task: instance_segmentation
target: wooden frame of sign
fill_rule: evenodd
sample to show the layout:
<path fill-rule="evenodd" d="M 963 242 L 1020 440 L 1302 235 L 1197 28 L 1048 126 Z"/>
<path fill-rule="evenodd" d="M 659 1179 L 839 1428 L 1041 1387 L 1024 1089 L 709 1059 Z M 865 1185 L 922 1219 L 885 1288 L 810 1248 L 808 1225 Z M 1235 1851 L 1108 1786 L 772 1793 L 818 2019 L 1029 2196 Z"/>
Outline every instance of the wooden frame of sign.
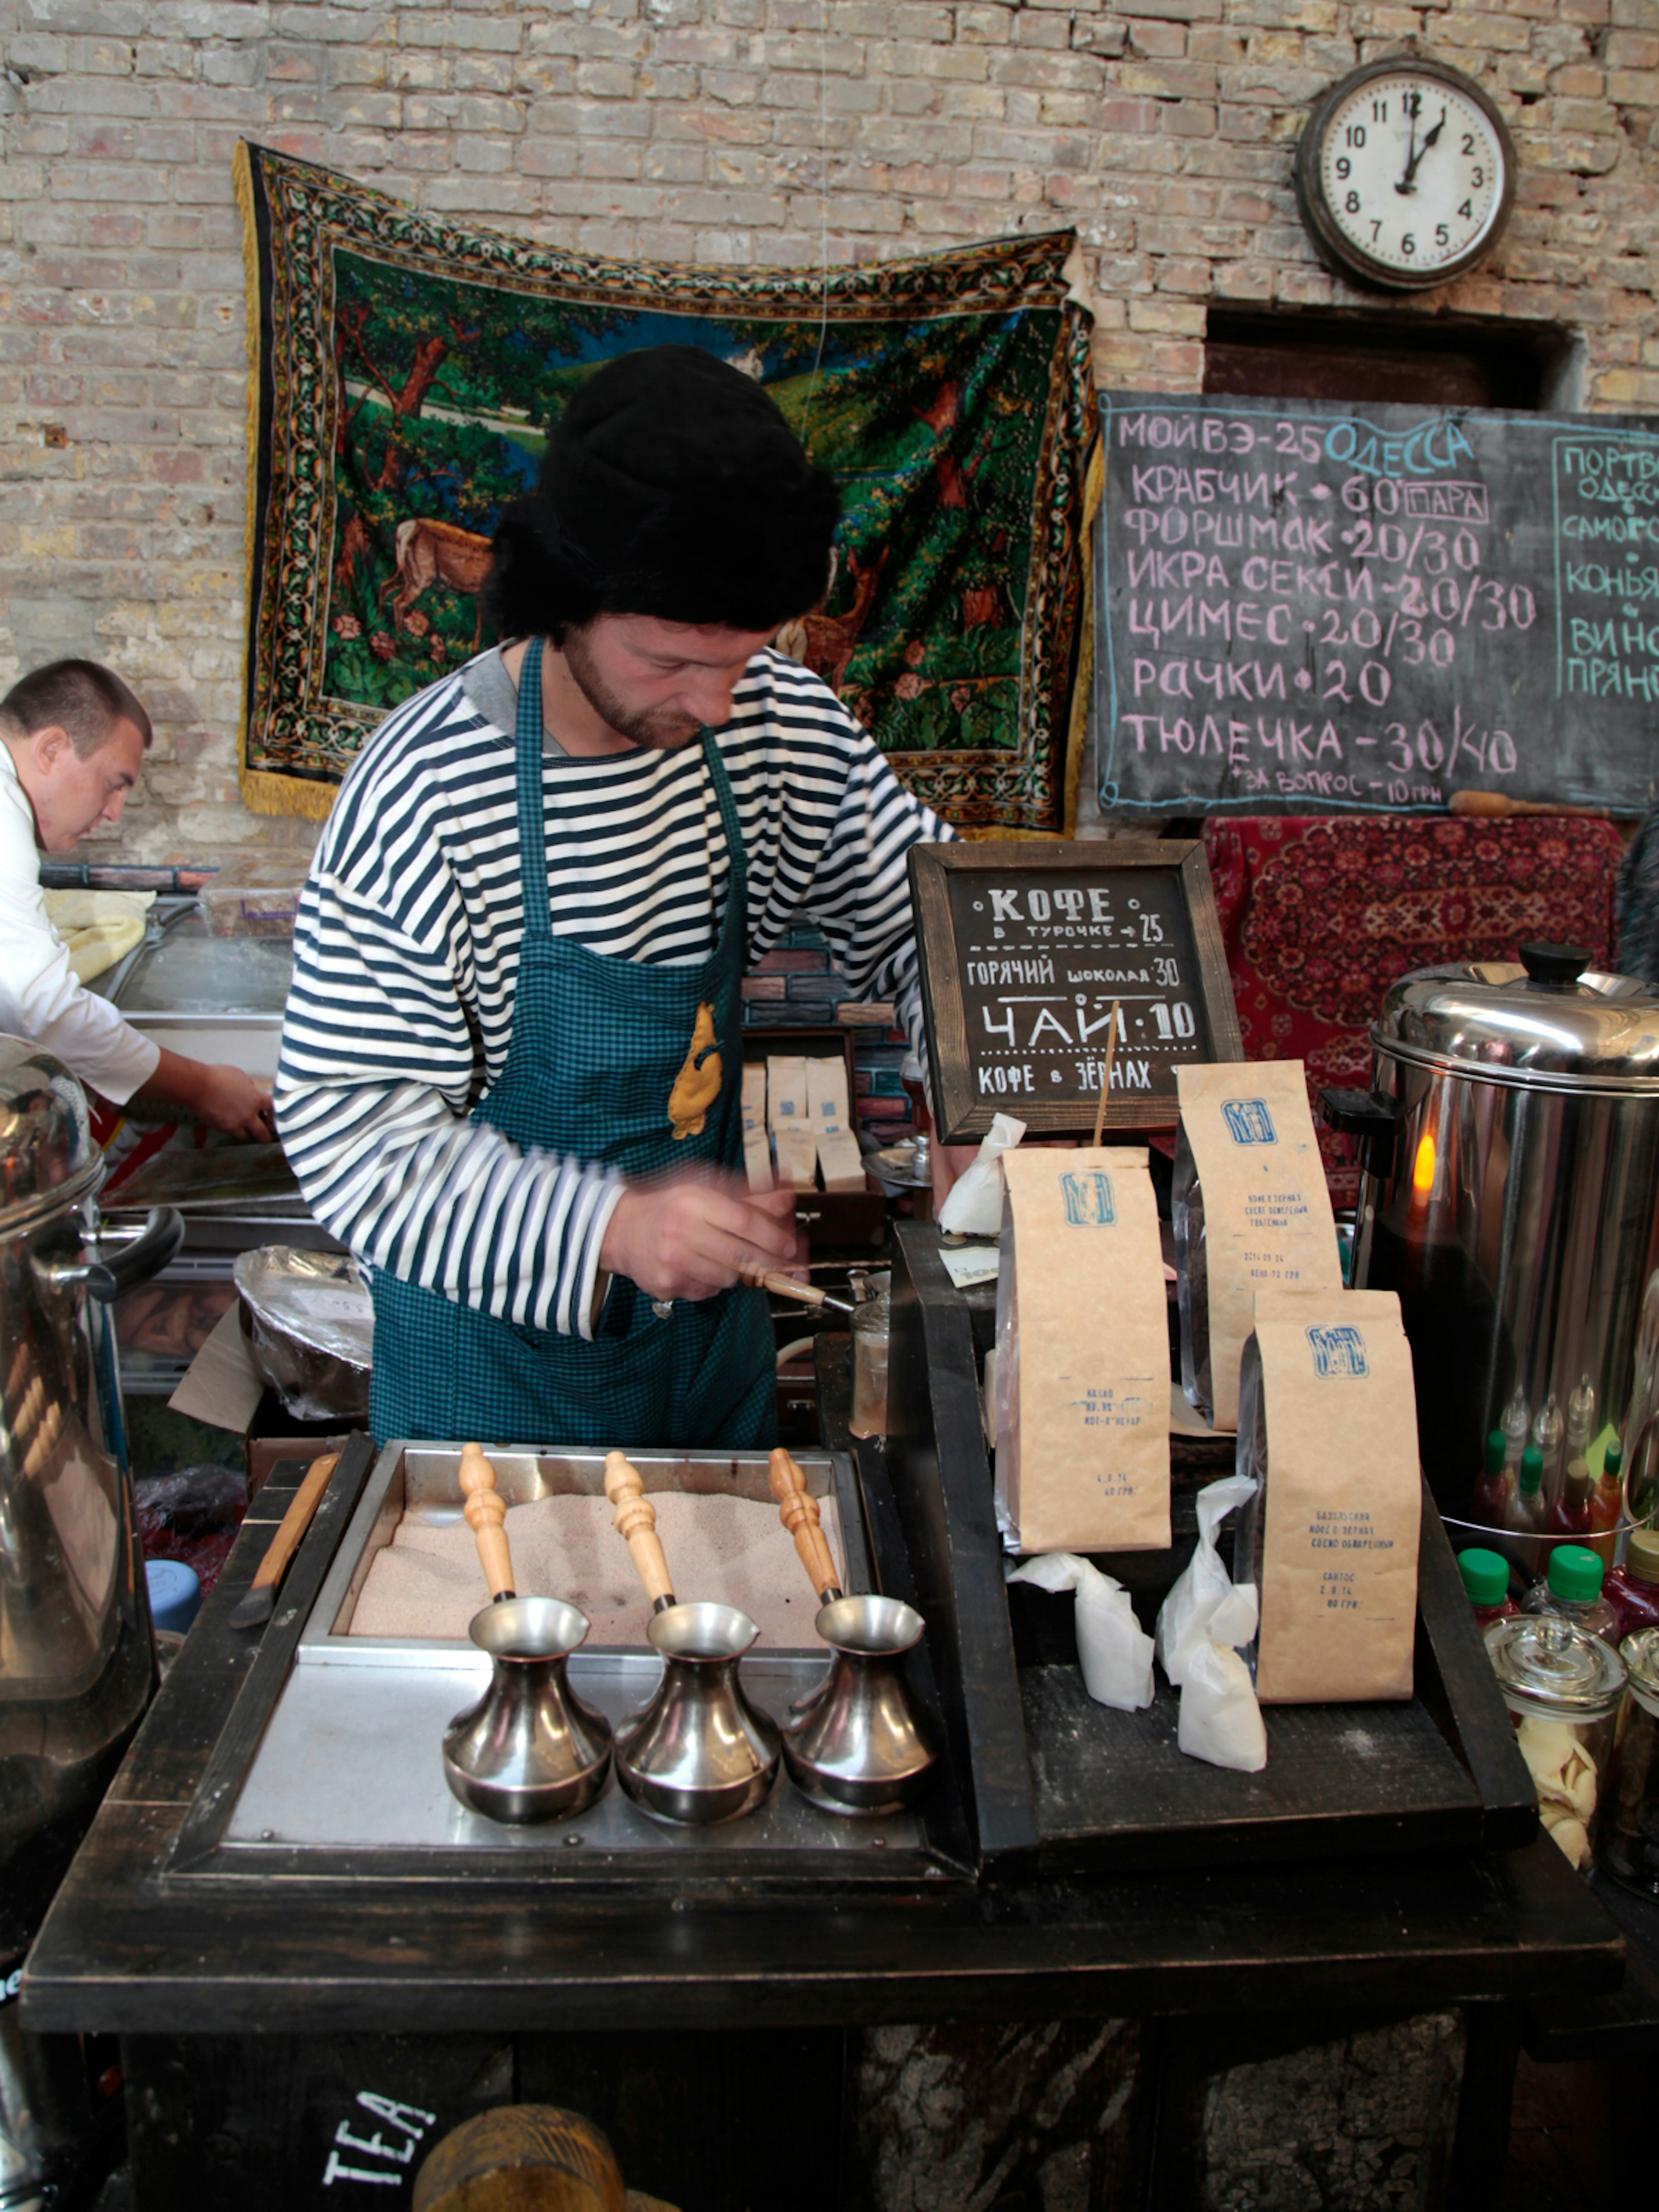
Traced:
<path fill-rule="evenodd" d="M 1177 1121 L 1176 1066 L 1243 1057 L 1211 878 L 1200 841 L 1121 836 L 1092 842 L 916 844 L 908 856 L 939 1136 L 951 1145 L 982 1138 L 998 1110 L 1018 1117 L 1035 1135 L 1091 1135 L 1095 1127 L 1114 1001 L 1119 1006 L 1104 1128 L 1107 1135 L 1172 1129 Z"/>

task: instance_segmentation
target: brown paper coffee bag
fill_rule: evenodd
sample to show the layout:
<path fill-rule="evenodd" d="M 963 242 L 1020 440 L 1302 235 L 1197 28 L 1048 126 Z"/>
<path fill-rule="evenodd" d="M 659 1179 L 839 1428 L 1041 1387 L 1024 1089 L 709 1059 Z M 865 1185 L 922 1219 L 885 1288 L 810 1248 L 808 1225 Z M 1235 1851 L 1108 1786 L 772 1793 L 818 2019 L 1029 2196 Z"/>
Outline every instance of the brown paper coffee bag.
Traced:
<path fill-rule="evenodd" d="M 996 1487 L 1000 1516 L 1024 1552 L 1162 1549 L 1170 1544 L 1170 1366 L 1165 1293 L 1156 1206 L 1145 1148 L 1012 1150 L 1002 1155 L 1005 1194 L 998 1303 Z"/>
<path fill-rule="evenodd" d="M 1334 1218 L 1300 1060 L 1180 1066 L 1176 1072 L 1181 1119 L 1172 1195 L 1182 1327 L 1182 1382 L 1187 1396 L 1222 1431 L 1237 1427 L 1240 1357 L 1254 1321 L 1255 1292 L 1263 1286 L 1340 1291 L 1342 1276 Z"/>
<path fill-rule="evenodd" d="M 1254 1336 L 1243 1364 L 1238 1468 L 1265 1478 L 1255 1518 L 1254 1562 L 1261 1601 L 1255 1684 L 1261 1704 L 1397 1699 L 1412 1696 L 1421 1494 L 1412 1358 L 1395 1293 L 1379 1291 L 1260 1291 Z"/>

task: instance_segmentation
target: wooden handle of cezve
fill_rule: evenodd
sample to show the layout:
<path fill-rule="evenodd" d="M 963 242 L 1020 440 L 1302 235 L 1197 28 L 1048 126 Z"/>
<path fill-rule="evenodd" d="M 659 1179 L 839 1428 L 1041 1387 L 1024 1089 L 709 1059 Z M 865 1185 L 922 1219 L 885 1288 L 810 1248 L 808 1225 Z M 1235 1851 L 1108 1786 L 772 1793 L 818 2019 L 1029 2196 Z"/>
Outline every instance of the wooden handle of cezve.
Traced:
<path fill-rule="evenodd" d="M 465 1498 L 465 1516 L 474 1533 L 481 1565 L 494 1601 L 512 1599 L 515 1594 L 508 1542 L 504 1531 L 506 1502 L 497 1492 L 495 1470 L 476 1442 L 463 1444 L 458 1480 Z"/>
<path fill-rule="evenodd" d="M 786 1274 L 766 1269 L 753 1262 L 744 1262 L 738 1267 L 739 1279 L 744 1284 L 815 1307 L 823 1304 L 828 1294 L 818 1286 L 799 1281 Z"/>
<path fill-rule="evenodd" d="M 337 1455 L 326 1455 L 313 1462 L 291 1501 L 253 1577 L 251 1589 L 256 1592 L 277 1583 L 304 1534 L 337 1464 Z"/>
<path fill-rule="evenodd" d="M 804 1474 L 787 1451 L 778 1447 L 769 1453 L 769 1480 L 780 1510 L 780 1519 L 793 1537 L 799 1557 L 806 1570 L 813 1589 L 824 1602 L 831 1602 L 842 1595 L 831 1550 L 822 1529 L 818 1504 L 806 1491 Z"/>
<path fill-rule="evenodd" d="M 656 1511 L 643 1496 L 642 1478 L 621 1451 L 613 1450 L 605 1455 L 605 1490 L 614 1508 L 614 1525 L 627 1544 L 634 1565 L 657 1612 L 676 1605 L 677 1601 L 661 1542 L 655 1532 Z"/>

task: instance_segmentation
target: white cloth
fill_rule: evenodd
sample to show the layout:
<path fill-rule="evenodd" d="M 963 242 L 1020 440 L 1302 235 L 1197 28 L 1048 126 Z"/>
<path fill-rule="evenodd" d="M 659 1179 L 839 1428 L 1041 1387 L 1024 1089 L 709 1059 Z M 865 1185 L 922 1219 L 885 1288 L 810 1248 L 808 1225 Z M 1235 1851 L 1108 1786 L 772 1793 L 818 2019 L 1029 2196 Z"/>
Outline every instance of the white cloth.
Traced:
<path fill-rule="evenodd" d="M 130 1026 L 110 1001 L 81 986 L 72 972 L 69 951 L 47 914 L 41 887 L 33 811 L 9 747 L 0 742 L 0 1032 L 23 1037 L 55 1053 L 79 1079 L 115 1103 L 123 1103 L 151 1078 L 160 1060 L 159 1047 Z"/>

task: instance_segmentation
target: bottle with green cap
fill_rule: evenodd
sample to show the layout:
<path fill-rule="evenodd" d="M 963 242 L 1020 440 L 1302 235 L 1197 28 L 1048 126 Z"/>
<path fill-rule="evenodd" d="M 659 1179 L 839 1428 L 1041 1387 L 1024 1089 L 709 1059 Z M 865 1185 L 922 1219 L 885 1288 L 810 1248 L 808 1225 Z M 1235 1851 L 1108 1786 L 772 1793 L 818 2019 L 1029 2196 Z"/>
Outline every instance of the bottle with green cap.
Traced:
<path fill-rule="evenodd" d="M 1558 1543 L 1551 1549 L 1545 1574 L 1534 1583 L 1522 1602 L 1522 1611 L 1528 1613 L 1555 1613 L 1571 1620 L 1577 1626 L 1613 1644 L 1618 1640 L 1617 1616 L 1601 1594 L 1603 1565 L 1596 1553 L 1582 1544 Z"/>
<path fill-rule="evenodd" d="M 1497 1620 L 1518 1615 L 1519 1609 L 1509 1595 L 1510 1569 L 1508 1560 L 1497 1552 L 1480 1547 L 1469 1547 L 1457 1553 L 1457 1565 L 1468 1595 L 1471 1601 L 1477 1626 L 1483 1632 Z M 1501 1442 L 1502 1431 L 1497 1432 Z"/>
<path fill-rule="evenodd" d="M 1507 1533 L 1523 1539 L 1536 1535 L 1546 1510 L 1543 1491 L 1543 1455 L 1539 1447 L 1530 1443 L 1522 1450 L 1514 1487 L 1507 1499 L 1503 1526 Z M 1535 1573 L 1539 1565 L 1539 1545 L 1522 1541 L 1516 1548 L 1524 1565 Z"/>
<path fill-rule="evenodd" d="M 1628 1538 L 1625 1562 L 1606 1577 L 1602 1595 L 1614 1613 L 1620 1638 L 1659 1625 L 1659 1528 L 1650 1524 L 1632 1529 Z"/>
<path fill-rule="evenodd" d="M 1512 1480 L 1507 1463 L 1507 1440 L 1502 1426 L 1492 1429 L 1486 1440 L 1483 1472 L 1475 1483 L 1471 1506 L 1472 1518 L 1496 1528 L 1503 1528 Z"/>
<path fill-rule="evenodd" d="M 1609 1569 L 1614 1562 L 1618 1528 L 1623 1516 L 1623 1457 L 1620 1442 L 1615 1437 L 1609 1440 L 1604 1452 L 1601 1470 L 1591 1493 L 1589 1504 L 1590 1544 Z"/>

